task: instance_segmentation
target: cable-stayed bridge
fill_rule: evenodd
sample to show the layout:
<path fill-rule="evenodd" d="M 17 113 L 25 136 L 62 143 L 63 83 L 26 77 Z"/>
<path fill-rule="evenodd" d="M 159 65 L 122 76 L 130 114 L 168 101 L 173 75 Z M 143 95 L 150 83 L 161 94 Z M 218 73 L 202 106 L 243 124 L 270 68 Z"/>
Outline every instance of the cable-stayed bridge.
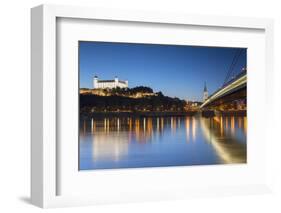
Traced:
<path fill-rule="evenodd" d="M 231 102 L 237 100 L 246 99 L 247 76 L 247 74 L 246 70 L 242 71 L 242 72 L 222 87 L 220 88 L 205 100 L 200 107 L 202 109 L 213 107 L 224 104 L 224 103 Z"/>
<path fill-rule="evenodd" d="M 207 98 L 204 97 L 204 101 L 200 107 L 201 111 L 212 110 L 218 110 L 223 111 L 231 106 L 234 102 L 238 102 L 241 101 L 246 103 L 247 85 L 247 70 L 248 69 L 244 68 L 240 70 L 236 69 L 235 68 L 243 51 L 243 49 L 238 49 L 235 53 L 227 73 L 226 74 L 224 81 L 221 87 L 211 95 Z M 206 90 L 204 87 L 204 91 Z M 204 95 L 206 95 L 205 92 Z M 238 71 L 239 73 L 236 72 Z"/>

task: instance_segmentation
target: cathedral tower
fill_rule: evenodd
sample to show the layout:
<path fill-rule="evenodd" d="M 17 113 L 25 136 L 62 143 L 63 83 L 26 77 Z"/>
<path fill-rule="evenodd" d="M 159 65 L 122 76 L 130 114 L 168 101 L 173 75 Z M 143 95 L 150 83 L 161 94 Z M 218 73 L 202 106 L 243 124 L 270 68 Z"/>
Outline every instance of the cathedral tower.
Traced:
<path fill-rule="evenodd" d="M 203 98 L 203 102 L 205 102 L 208 98 L 208 92 L 206 84 L 206 81 L 204 84 Z"/>

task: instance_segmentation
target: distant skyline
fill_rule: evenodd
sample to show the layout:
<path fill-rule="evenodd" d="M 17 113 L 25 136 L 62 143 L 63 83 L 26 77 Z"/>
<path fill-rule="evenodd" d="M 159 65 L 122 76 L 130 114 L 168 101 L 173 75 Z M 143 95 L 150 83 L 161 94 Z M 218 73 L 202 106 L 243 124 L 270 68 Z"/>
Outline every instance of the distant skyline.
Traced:
<path fill-rule="evenodd" d="M 241 49 L 241 53 L 233 70 L 234 73 L 238 73 L 242 68 L 247 66 L 247 50 L 244 48 L 204 47 L 194 46 L 172 45 L 146 44 L 121 43 L 105 42 L 93 42 L 79 41 L 79 54 L 80 88 L 92 88 L 93 77 L 96 75 L 101 79 L 105 80 L 112 79 L 116 76 L 121 80 L 128 80 L 129 87 L 142 86 L 146 86 L 150 87 L 156 92 L 160 91 L 165 95 L 172 97 L 177 97 L 185 100 L 198 101 L 202 101 L 203 96 L 204 82 L 206 82 L 208 91 L 210 95 L 222 85 L 237 51 Z"/>

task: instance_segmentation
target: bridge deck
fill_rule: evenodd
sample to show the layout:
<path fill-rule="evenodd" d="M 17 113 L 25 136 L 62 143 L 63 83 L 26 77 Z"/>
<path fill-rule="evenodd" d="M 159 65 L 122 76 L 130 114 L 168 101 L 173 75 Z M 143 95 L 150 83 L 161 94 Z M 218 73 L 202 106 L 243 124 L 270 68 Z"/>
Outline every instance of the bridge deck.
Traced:
<path fill-rule="evenodd" d="M 210 104 L 218 99 L 223 97 L 240 89 L 244 87 L 246 87 L 247 81 L 247 76 L 245 72 L 244 75 L 240 76 L 236 79 L 235 79 L 226 85 L 222 88 L 218 90 L 209 97 L 200 107 L 201 108 L 203 108 Z"/>

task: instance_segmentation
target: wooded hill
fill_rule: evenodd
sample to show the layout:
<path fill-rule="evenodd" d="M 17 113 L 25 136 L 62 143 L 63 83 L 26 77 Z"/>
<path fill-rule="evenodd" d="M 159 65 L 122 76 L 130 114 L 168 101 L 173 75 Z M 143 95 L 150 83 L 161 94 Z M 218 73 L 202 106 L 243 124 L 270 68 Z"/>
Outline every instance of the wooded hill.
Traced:
<path fill-rule="evenodd" d="M 164 95 L 160 92 L 154 93 L 152 89 L 148 87 L 144 87 L 140 87 L 130 88 L 116 88 L 109 90 L 105 90 L 111 95 L 107 96 L 103 96 L 91 94 L 80 94 L 80 112 L 83 113 L 106 112 L 161 112 L 165 111 L 176 112 L 180 112 L 184 111 L 184 107 L 186 106 L 186 102 L 177 98 L 172 98 Z M 139 93 L 149 94 L 150 93 L 154 95 L 137 98 L 133 98 L 129 96 Z"/>

